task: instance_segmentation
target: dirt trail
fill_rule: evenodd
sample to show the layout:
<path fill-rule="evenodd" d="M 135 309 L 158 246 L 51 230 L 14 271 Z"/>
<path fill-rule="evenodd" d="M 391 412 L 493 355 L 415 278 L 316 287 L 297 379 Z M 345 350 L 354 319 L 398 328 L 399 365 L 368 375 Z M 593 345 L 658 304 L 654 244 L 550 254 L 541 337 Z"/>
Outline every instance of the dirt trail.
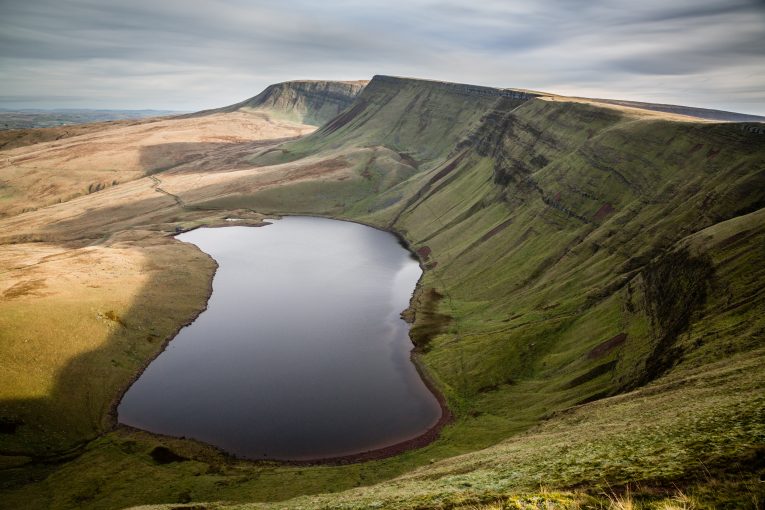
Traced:
<path fill-rule="evenodd" d="M 153 182 L 152 187 L 155 191 L 166 195 L 174 199 L 174 200 L 178 206 L 184 209 L 190 209 L 185 203 L 179 196 L 169 192 L 159 186 L 163 183 L 160 179 L 155 176 L 148 176 Z"/>

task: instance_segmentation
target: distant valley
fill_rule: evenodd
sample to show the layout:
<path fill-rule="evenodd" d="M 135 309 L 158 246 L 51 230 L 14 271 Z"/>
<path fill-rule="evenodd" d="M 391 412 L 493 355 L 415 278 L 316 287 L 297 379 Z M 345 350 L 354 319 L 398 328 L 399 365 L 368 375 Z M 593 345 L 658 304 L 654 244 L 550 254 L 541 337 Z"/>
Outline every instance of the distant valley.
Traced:
<path fill-rule="evenodd" d="M 0 130 L 41 128 L 109 121 L 175 115 L 185 113 L 171 110 L 133 110 L 53 109 L 49 110 L 43 109 L 0 109 Z"/>

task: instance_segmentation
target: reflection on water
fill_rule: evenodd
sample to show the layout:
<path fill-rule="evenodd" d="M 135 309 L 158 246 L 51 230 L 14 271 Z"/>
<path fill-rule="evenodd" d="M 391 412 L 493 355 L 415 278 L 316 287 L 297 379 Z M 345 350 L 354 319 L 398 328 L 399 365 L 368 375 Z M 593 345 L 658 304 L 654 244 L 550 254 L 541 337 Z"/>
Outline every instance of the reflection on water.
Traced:
<path fill-rule="evenodd" d="M 154 432 L 198 439 L 247 458 L 312 459 L 352 454 L 378 448 L 416 437 L 438 421 L 441 411 L 437 401 L 422 382 L 409 357 L 412 345 L 408 337 L 408 327 L 398 316 L 407 306 L 420 272 L 418 264 L 391 234 L 353 223 L 318 218 L 288 217 L 264 228 L 238 227 L 199 229 L 177 236 L 180 240 L 195 244 L 219 263 L 208 308 L 191 326 L 185 327 L 126 393 L 118 409 L 119 422 Z"/>

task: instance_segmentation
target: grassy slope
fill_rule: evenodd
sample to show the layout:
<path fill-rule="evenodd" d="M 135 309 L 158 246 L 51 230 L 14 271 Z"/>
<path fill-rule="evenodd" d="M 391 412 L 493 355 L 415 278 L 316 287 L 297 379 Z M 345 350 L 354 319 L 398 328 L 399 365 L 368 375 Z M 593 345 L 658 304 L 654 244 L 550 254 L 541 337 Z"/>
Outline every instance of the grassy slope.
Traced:
<path fill-rule="evenodd" d="M 173 334 L 178 325 L 192 319 L 208 291 L 209 280 L 215 267 L 213 261 L 193 247 L 147 232 L 140 238 L 129 242 L 117 241 L 71 249 L 49 244 L 17 244 L 0 251 L 4 267 L 14 268 L 4 273 L 0 292 L 0 340 L 6 353 L 0 377 L 0 413 L 3 423 L 14 431 L 0 436 L 0 445 L 4 453 L 16 453 L 24 458 L 45 455 L 77 448 L 110 427 L 107 417 L 113 399 L 144 363 L 162 349 L 164 339 Z M 177 297 L 168 300 L 164 288 L 176 289 Z"/>
<path fill-rule="evenodd" d="M 362 198 L 400 205 L 405 203 L 405 197 L 396 186 L 406 181 L 408 193 L 417 188 L 424 173 L 445 162 L 463 139 L 480 125 L 482 116 L 493 108 L 509 109 L 521 103 L 489 95 L 472 95 L 446 84 L 377 76 L 362 92 L 352 106 L 313 134 L 297 141 L 255 155 L 250 161 L 257 165 L 274 165 L 298 160 L 319 153 L 327 159 L 340 157 L 350 160 L 355 170 L 355 178 L 341 181 L 302 183 L 296 186 L 272 188 L 255 194 L 233 195 L 200 204 L 204 206 L 225 208 L 239 205 L 274 212 L 336 215 L 343 214 L 357 216 L 351 212 L 359 209 L 355 204 Z"/>
<path fill-rule="evenodd" d="M 763 445 L 762 365 L 764 236 L 762 164 L 765 157 L 762 138 L 735 125 L 686 123 L 581 104 L 536 99 L 523 103 L 491 97 L 476 97 L 419 82 L 372 83 L 360 97 L 364 107 L 352 108 L 314 135 L 256 158 L 258 164 L 295 160 L 315 153 L 352 158 L 356 177 L 340 181 L 307 183 L 203 202 L 206 207 L 251 207 L 262 211 L 307 212 L 347 217 L 399 230 L 424 255 L 428 268 L 416 299 L 414 336 L 426 367 L 446 391 L 458 419 L 432 446 L 391 459 L 349 466 L 308 468 L 230 462 L 202 446 L 120 430 L 90 444 L 83 455 L 61 466 L 21 470 L 13 476 L 42 479 L 5 493 L 10 505 L 115 507 L 148 502 L 270 500 L 366 485 L 424 466 L 400 479 L 348 493 L 293 501 L 292 506 L 421 507 L 503 499 L 508 492 L 538 491 L 540 485 L 565 489 L 583 485 L 597 494 L 599 485 L 641 481 L 647 486 L 686 485 L 698 498 L 750 501 L 748 477 L 755 476 Z M 152 459 L 151 452 L 160 443 L 193 460 L 163 464 Z M 691 315 L 672 303 L 694 303 Z M 620 394 L 588 404 L 583 400 Z"/>

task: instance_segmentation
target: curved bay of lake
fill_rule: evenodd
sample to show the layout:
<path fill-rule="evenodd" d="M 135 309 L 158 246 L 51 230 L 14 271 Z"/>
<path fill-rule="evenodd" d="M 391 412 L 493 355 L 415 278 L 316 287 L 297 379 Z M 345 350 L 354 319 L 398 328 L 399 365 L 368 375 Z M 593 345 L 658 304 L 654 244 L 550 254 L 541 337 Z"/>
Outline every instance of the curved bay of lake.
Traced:
<path fill-rule="evenodd" d="M 351 455 L 388 446 L 419 436 L 437 423 L 441 415 L 440 404 L 421 379 L 410 358 L 411 344 L 406 323 L 401 319 L 421 272 L 417 262 L 392 234 L 354 223 L 310 217 L 287 217 L 265 227 L 200 228 L 177 236 L 180 240 L 194 244 L 219 262 L 207 310 L 176 336 L 127 391 L 118 408 L 118 422 L 156 433 L 201 440 L 241 457 L 292 460 L 308 460 Z"/>

